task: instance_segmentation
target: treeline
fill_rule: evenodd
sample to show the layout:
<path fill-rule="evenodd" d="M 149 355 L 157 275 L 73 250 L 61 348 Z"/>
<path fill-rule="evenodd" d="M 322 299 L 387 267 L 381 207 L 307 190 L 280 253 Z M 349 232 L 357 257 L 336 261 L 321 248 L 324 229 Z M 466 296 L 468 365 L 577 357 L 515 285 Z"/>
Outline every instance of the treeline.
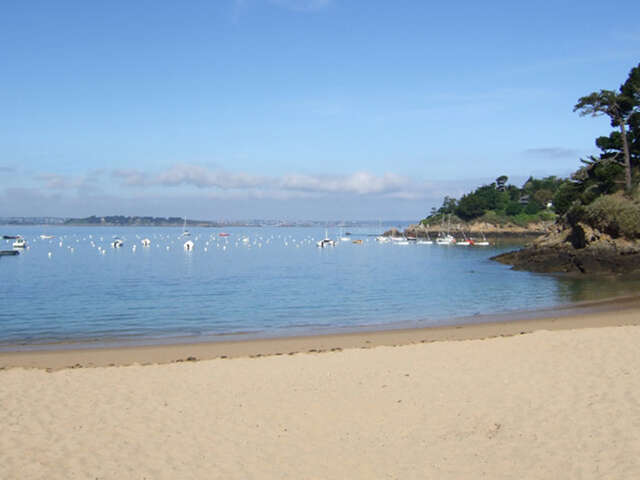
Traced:
<path fill-rule="evenodd" d="M 105 225 L 128 226 L 134 225 L 149 226 L 174 226 L 183 225 L 184 219 L 177 217 L 173 217 L 163 218 L 165 217 L 137 216 L 126 216 L 119 215 L 115 216 L 108 216 L 102 217 L 92 216 L 84 218 L 74 219 L 69 219 L 64 223 L 68 225 Z"/>
<path fill-rule="evenodd" d="M 565 180 L 554 176 L 538 179 L 531 177 L 520 188 L 511 184 L 507 184 L 508 177 L 503 175 L 490 184 L 479 187 L 474 191 L 464 195 L 459 200 L 446 196 L 440 209 L 432 209 L 431 214 L 421 222 L 427 225 L 440 222 L 446 217 L 452 216 L 455 221 L 470 221 L 479 220 L 494 224 L 510 222 L 523 225 L 532 222 L 555 219 L 553 203 L 558 190 Z"/>

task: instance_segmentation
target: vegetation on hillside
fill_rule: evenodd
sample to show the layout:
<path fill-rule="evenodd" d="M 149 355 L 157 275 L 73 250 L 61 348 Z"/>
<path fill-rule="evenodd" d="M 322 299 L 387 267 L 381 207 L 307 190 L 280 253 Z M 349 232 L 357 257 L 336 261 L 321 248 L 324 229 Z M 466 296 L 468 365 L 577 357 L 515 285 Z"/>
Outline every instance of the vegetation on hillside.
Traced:
<path fill-rule="evenodd" d="M 554 176 L 545 177 L 541 179 L 529 178 L 521 188 L 511 184 L 507 184 L 508 177 L 503 175 L 490 184 L 479 187 L 474 191 L 464 195 L 459 200 L 449 197 L 445 197 L 443 204 L 438 210 L 434 208 L 429 216 L 421 222 L 426 225 L 441 223 L 445 218 L 452 222 L 469 221 L 481 221 L 497 225 L 508 223 L 523 225 L 533 222 L 555 220 L 555 215 L 551 202 L 563 180 Z"/>

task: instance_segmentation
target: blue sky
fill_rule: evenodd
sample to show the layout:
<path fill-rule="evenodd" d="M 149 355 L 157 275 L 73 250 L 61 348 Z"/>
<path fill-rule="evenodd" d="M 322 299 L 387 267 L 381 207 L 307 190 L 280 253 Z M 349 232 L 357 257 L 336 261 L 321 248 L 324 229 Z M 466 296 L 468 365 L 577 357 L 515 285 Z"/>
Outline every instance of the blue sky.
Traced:
<path fill-rule="evenodd" d="M 616 89 L 640 60 L 640 3 L 617 1 L 614 8 L 601 1 L 459 2 L 310 0 L 128 1 L 60 1 L 0 2 L 0 216 L 35 215 L 75 216 L 119 214 L 132 215 L 173 215 L 207 219 L 270 218 L 309 219 L 419 219 L 447 195 L 457 196 L 504 173 L 518 184 L 531 175 L 567 175 L 579 166 L 579 158 L 594 152 L 594 138 L 611 130 L 605 119 L 581 118 L 571 110 L 579 97 L 602 88 Z"/>

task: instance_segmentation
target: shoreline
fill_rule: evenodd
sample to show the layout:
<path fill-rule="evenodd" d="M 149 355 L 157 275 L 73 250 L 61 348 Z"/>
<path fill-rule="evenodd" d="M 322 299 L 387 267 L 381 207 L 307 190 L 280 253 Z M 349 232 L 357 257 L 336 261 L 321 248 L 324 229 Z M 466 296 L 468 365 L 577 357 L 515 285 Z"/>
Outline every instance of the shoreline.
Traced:
<path fill-rule="evenodd" d="M 69 368 L 164 364 L 179 362 L 246 357 L 250 358 L 308 353 L 319 353 L 352 349 L 364 349 L 382 346 L 396 346 L 438 342 L 473 340 L 521 335 L 543 330 L 568 330 L 617 326 L 640 325 L 640 296 L 626 296 L 549 308 L 541 310 L 504 313 L 479 317 L 465 317 L 452 320 L 460 322 L 481 317 L 483 321 L 471 323 L 456 323 L 440 326 L 400 328 L 396 325 L 337 332 L 289 336 L 231 339 L 227 336 L 214 340 L 128 345 L 100 345 L 78 348 L 71 344 L 46 345 L 43 349 L 38 345 L 21 345 L 21 350 L 0 351 L 0 370 L 12 368 L 31 368 L 51 370 L 59 370 Z"/>

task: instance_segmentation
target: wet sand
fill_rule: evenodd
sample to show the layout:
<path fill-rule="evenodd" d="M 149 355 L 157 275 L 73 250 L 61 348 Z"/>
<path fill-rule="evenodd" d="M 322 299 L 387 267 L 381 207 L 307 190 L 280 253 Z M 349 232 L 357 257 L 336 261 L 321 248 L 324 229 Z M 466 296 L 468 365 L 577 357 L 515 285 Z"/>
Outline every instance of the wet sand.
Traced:
<path fill-rule="evenodd" d="M 6 353 L 0 355 L 0 478 L 201 478 L 240 479 L 321 478 L 325 479 L 418 478 L 461 479 L 640 478 L 640 307 L 634 298 L 599 306 L 577 315 L 571 312 L 540 319 L 445 328 L 390 331 L 196 345 Z M 61 368 L 78 364 L 96 368 Z M 154 363 L 146 366 L 129 363 Z"/>
<path fill-rule="evenodd" d="M 186 361 L 281 355 L 292 355 L 300 353 L 320 353 L 355 348 L 368 348 L 380 346 L 395 346 L 442 341 L 468 340 L 525 334 L 540 330 L 560 330 L 608 326 L 639 325 L 640 321 L 636 312 L 640 311 L 640 297 L 632 296 L 583 303 L 555 309 L 491 316 L 478 323 L 478 319 L 461 319 L 461 324 L 440 327 L 363 330 L 354 332 L 258 339 L 236 341 L 227 339 L 206 342 L 174 343 L 158 345 L 76 348 L 71 345 L 55 345 L 49 349 L 6 351 L 0 351 L 0 368 L 30 367 L 54 370 L 66 368 L 160 364 Z"/>

